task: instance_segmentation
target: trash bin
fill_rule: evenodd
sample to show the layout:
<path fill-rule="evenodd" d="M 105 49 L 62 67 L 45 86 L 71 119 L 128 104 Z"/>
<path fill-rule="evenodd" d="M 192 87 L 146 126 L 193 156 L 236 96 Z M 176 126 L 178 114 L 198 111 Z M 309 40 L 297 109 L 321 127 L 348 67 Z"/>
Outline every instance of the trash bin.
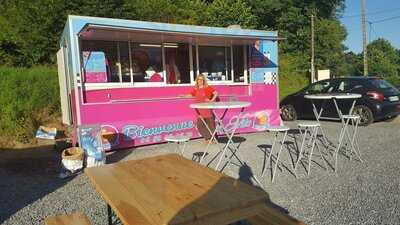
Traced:
<path fill-rule="evenodd" d="M 73 173 L 74 172 L 78 170 L 83 168 L 84 150 L 78 147 L 72 147 L 65 149 L 62 153 L 62 163 L 63 167 Z"/>

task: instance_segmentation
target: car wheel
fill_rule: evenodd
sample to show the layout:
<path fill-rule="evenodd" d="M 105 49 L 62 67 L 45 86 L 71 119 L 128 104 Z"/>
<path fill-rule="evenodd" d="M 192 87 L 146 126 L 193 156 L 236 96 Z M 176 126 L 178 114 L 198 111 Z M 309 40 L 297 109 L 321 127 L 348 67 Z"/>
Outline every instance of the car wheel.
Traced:
<path fill-rule="evenodd" d="M 362 105 L 359 105 L 354 107 L 353 114 L 358 115 L 360 116 L 360 120 L 359 125 L 362 126 L 367 126 L 373 122 L 374 120 L 372 111 L 366 106 Z"/>
<path fill-rule="evenodd" d="M 281 118 L 286 121 L 293 121 L 297 119 L 297 113 L 294 107 L 295 106 L 289 105 L 285 105 L 281 107 Z"/>

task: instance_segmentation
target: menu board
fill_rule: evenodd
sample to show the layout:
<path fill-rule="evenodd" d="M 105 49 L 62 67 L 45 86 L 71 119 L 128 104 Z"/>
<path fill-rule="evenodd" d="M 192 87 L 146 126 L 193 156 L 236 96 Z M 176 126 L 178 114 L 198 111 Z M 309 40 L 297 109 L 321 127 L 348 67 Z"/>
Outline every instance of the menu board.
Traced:
<path fill-rule="evenodd" d="M 276 43 L 269 41 L 262 40 L 258 40 L 251 46 L 250 57 L 250 79 L 251 83 L 262 83 L 266 84 L 275 85 L 277 80 L 277 64 L 273 62 L 276 61 Z"/>
<path fill-rule="evenodd" d="M 106 60 L 104 52 L 88 51 L 83 51 L 83 59 L 85 75 L 85 82 L 90 83 L 103 83 L 107 82 L 107 73 Z"/>

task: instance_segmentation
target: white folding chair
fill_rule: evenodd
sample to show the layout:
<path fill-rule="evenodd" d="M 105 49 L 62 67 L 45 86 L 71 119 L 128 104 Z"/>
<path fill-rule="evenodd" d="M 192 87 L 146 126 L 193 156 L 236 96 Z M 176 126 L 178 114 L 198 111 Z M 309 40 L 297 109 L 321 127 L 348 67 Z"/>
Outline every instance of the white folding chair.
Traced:
<path fill-rule="evenodd" d="M 232 146 L 233 150 L 231 148 L 230 150 L 232 154 L 229 158 L 227 163 L 229 163 L 232 157 L 235 156 L 240 162 L 240 159 L 237 154 L 239 154 L 238 150 L 239 150 L 237 146 L 233 144 L 235 144 L 233 138 L 237 128 L 239 127 L 241 119 L 241 114 L 239 115 L 231 118 L 228 124 L 224 125 L 218 118 L 216 120 L 217 124 L 216 128 L 216 132 L 221 134 L 225 134 L 227 138 L 227 142 L 224 147 L 221 155 L 215 169 L 218 170 L 219 166 L 222 161 L 222 159 L 225 155 L 228 148 Z"/>
<path fill-rule="evenodd" d="M 345 131 L 348 140 L 351 146 L 350 156 L 349 156 L 351 160 L 351 158 L 354 150 L 355 155 L 358 157 L 361 162 L 363 162 L 361 158 L 361 153 L 359 147 L 357 136 L 358 128 L 360 120 L 360 116 L 358 115 L 343 115 L 343 119 L 345 119 L 347 124 L 349 124 L 346 131 L 345 129 Z"/>
<path fill-rule="evenodd" d="M 299 152 L 299 156 L 295 165 L 294 172 L 294 173 L 297 178 L 297 167 L 298 165 L 301 161 L 304 156 L 304 152 L 305 148 L 309 148 L 308 159 L 308 166 L 307 175 L 309 175 L 310 174 L 312 158 L 313 154 L 314 147 L 316 146 L 317 150 L 318 150 L 321 157 L 324 162 L 326 170 L 328 168 L 327 163 L 317 143 L 316 144 L 317 139 L 318 131 L 322 131 L 321 126 L 319 122 L 309 121 L 311 122 L 300 122 L 298 125 L 300 134 L 302 134 L 303 135 L 301 147 Z M 306 139 L 309 134 L 309 139 L 307 142 Z M 304 129 L 304 133 L 300 130 Z"/>
<path fill-rule="evenodd" d="M 272 168 L 272 161 L 271 159 L 273 154 L 274 148 L 276 144 L 278 137 L 279 133 L 283 133 L 283 137 L 281 141 L 279 141 L 280 143 L 280 148 L 276 157 L 275 166 L 275 167 L 272 172 L 272 182 L 274 182 L 276 172 L 279 161 L 280 155 L 283 148 L 283 146 L 285 143 L 286 138 L 287 134 L 290 129 L 289 127 L 283 125 L 281 126 L 276 126 L 268 127 L 266 130 L 275 134 L 274 138 L 268 158 L 267 162 L 271 161 L 271 170 Z M 263 177 L 267 169 L 265 167 L 264 169 L 261 176 Z"/>
<path fill-rule="evenodd" d="M 184 156 L 184 152 L 186 147 L 187 142 L 190 140 L 190 137 L 182 135 L 174 135 L 176 136 L 171 135 L 170 136 L 166 136 L 164 139 L 165 141 L 175 143 L 177 144 L 177 149 L 179 153 L 180 151 L 180 155 Z M 181 146 L 183 147 L 180 147 Z"/>

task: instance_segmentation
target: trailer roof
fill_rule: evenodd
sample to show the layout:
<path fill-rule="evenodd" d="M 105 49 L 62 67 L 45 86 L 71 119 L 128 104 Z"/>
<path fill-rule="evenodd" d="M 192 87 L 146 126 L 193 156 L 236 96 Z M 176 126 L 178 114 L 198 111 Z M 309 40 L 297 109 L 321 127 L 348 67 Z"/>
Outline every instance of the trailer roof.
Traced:
<path fill-rule="evenodd" d="M 138 39 L 160 41 L 188 41 L 203 42 L 207 43 L 212 42 L 223 42 L 227 40 L 233 41 L 239 43 L 250 42 L 256 40 L 281 40 L 276 31 L 266 31 L 249 29 L 213 27 L 176 24 L 140 21 L 94 17 L 78 16 L 69 15 L 68 19 L 72 28 L 72 32 L 84 39 L 96 39 L 103 40 L 111 38 L 114 40 L 128 40 L 132 38 Z"/>

